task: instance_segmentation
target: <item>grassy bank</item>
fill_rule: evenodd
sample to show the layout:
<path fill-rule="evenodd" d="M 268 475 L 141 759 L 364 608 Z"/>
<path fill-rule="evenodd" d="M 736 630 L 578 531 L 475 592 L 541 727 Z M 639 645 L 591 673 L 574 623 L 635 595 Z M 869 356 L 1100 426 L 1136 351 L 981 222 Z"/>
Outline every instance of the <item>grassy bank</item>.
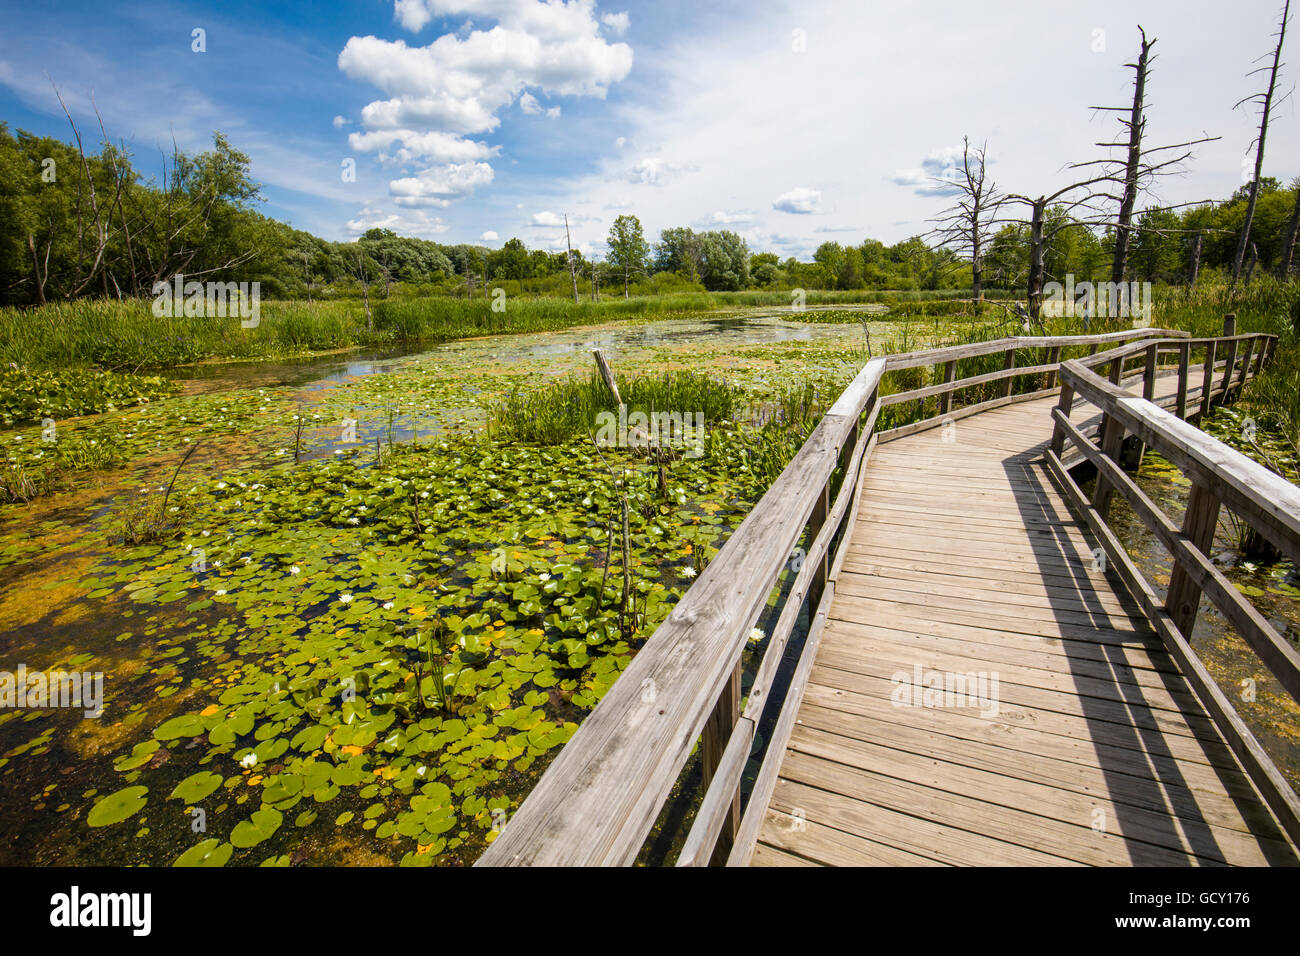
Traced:
<path fill-rule="evenodd" d="M 491 298 L 460 299 L 447 297 L 381 299 L 373 302 L 371 323 L 360 301 L 307 302 L 263 301 L 258 327 L 245 330 L 235 318 L 154 317 L 148 300 L 83 300 L 26 310 L 0 309 L 0 361 L 33 370 L 95 367 L 119 371 L 158 370 L 209 359 L 261 359 L 350 347 L 423 346 L 478 335 L 546 331 L 626 319 L 679 316 L 719 310 L 790 305 L 791 293 L 783 291 L 750 291 L 731 293 L 683 293 L 628 298 L 607 297 L 598 302 L 551 298 L 504 297 L 502 310 L 494 311 Z M 912 302 L 924 297 L 951 297 L 954 293 L 812 292 L 807 293 L 808 305 L 868 302 Z"/>

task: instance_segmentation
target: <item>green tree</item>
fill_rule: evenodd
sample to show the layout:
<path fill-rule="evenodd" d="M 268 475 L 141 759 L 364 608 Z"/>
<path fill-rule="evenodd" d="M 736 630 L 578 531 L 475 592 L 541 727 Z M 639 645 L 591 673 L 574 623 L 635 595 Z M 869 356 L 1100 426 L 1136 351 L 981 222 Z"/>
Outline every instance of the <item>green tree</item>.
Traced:
<path fill-rule="evenodd" d="M 609 260 L 623 276 L 625 299 L 629 296 L 630 276 L 635 273 L 645 273 L 650 252 L 649 244 L 645 240 L 641 223 L 637 217 L 625 214 L 617 217 L 611 227 L 607 242 L 610 249 Z"/>

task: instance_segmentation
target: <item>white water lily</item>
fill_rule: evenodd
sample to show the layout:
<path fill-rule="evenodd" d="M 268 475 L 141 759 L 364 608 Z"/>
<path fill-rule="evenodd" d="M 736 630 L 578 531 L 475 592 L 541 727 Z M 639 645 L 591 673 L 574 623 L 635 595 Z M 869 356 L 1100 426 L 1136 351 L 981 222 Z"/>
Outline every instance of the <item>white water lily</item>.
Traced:
<path fill-rule="evenodd" d="M 215 591 L 216 596 L 223 596 L 227 594 L 227 589 L 219 589 Z"/>
<path fill-rule="evenodd" d="M 340 603 L 347 604 L 351 603 L 353 599 L 353 595 L 349 593 L 341 593 L 338 599 Z"/>
<path fill-rule="evenodd" d="M 749 642 L 756 644 L 762 642 L 766 636 L 764 631 L 761 628 L 755 627 L 751 629 L 749 636 Z"/>
<path fill-rule="evenodd" d="M 384 610 L 392 610 L 394 606 L 394 602 L 389 601 L 383 604 L 382 606 Z"/>
<path fill-rule="evenodd" d="M 256 765 L 257 759 L 255 752 L 251 752 L 239 761 L 241 766 L 247 769 L 249 769 Z"/>
<path fill-rule="evenodd" d="M 686 567 L 682 569 L 682 574 L 687 578 L 694 578 L 697 574 L 696 570 L 692 567 Z"/>
<path fill-rule="evenodd" d="M 289 571 L 291 575 L 297 575 L 301 573 L 301 569 L 298 565 L 294 565 L 290 567 Z"/>
<path fill-rule="evenodd" d="M 347 523 L 351 525 L 359 525 L 359 518 L 355 517 L 350 517 L 352 518 L 347 519 Z"/>

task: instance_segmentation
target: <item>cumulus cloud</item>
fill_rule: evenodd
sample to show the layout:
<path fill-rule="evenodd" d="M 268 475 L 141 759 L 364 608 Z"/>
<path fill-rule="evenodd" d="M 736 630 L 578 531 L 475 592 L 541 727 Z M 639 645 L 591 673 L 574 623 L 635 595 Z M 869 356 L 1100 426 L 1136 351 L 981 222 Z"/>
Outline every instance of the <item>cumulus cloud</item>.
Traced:
<path fill-rule="evenodd" d="M 363 133 L 351 133 L 348 138 L 349 144 L 354 150 L 365 152 L 377 151 L 380 161 L 404 164 L 421 159 L 445 163 L 463 163 L 492 157 L 499 152 L 499 147 L 490 147 L 483 143 L 469 140 L 441 131 L 434 130 L 422 132 L 405 129 L 391 130 L 376 130 Z M 395 152 L 388 152 L 394 143 L 402 144 Z"/>
<path fill-rule="evenodd" d="M 480 241 L 485 241 L 490 242 L 499 240 L 498 232 L 489 230 L 482 233 L 480 237 Z"/>
<path fill-rule="evenodd" d="M 655 157 L 648 157 L 640 160 L 631 168 L 626 171 L 625 178 L 627 182 L 658 186 L 665 185 L 679 177 L 682 173 L 696 171 L 698 167 L 691 164 L 677 164 Z"/>
<path fill-rule="evenodd" d="M 894 184 L 910 188 L 919 196 L 939 196 L 955 194 L 958 190 L 954 184 L 960 177 L 963 152 L 959 145 L 933 149 L 922 161 L 920 166 L 897 170 L 891 180 Z"/>
<path fill-rule="evenodd" d="M 345 230 L 354 237 L 374 228 L 389 229 L 400 234 L 421 237 L 431 237 L 448 231 L 451 228 L 438 217 L 422 210 L 402 211 L 382 210 L 366 205 L 356 217 L 345 222 Z"/>
<path fill-rule="evenodd" d="M 707 224 L 721 226 L 737 224 L 746 224 L 754 221 L 754 214 L 744 211 L 732 213 L 720 210 L 713 213 L 707 220 Z"/>
<path fill-rule="evenodd" d="M 389 191 L 396 205 L 407 207 L 430 207 L 445 208 L 454 200 L 470 194 L 478 186 L 490 183 L 494 177 L 494 171 L 488 163 L 477 163 L 449 164 L 426 169 L 416 176 L 402 178 L 390 182 Z"/>
<path fill-rule="evenodd" d="M 547 108 L 542 107 L 538 100 L 532 94 L 525 92 L 520 97 L 518 102 L 521 109 L 525 114 L 534 115 L 539 115 L 544 113 L 548 118 L 557 118 L 560 114 L 561 110 L 559 106 Z"/>
<path fill-rule="evenodd" d="M 542 211 L 533 215 L 531 221 L 531 225 L 535 227 L 551 228 L 564 226 L 565 222 L 563 216 L 550 211 Z"/>
<path fill-rule="evenodd" d="M 803 187 L 799 187 L 781 195 L 772 202 L 772 208 L 778 211 L 803 215 L 819 213 L 822 207 L 822 194 L 820 190 Z"/>
<path fill-rule="evenodd" d="M 848 233 L 860 231 L 858 226 L 835 226 L 823 225 L 815 228 L 813 233 Z"/>
<path fill-rule="evenodd" d="M 348 123 L 351 122 L 341 115 L 335 115 L 332 121 L 333 126 L 338 129 L 350 124 Z"/>
<path fill-rule="evenodd" d="M 601 21 L 612 34 L 616 36 L 621 36 L 625 34 L 630 25 L 629 16 L 626 12 L 620 12 L 616 13 L 602 14 Z"/>
<path fill-rule="evenodd" d="M 370 36 L 352 36 L 338 56 L 338 67 L 348 77 L 374 86 L 385 95 L 362 108 L 359 121 L 365 132 L 352 135 L 353 149 L 378 151 L 381 158 L 404 164 L 420 161 L 436 164 L 389 184 L 397 204 L 442 206 L 492 179 L 492 167 L 484 161 L 497 151 L 465 137 L 495 130 L 500 124 L 499 112 L 517 101 L 524 112 L 559 117 L 560 107 L 544 108 L 530 88 L 549 96 L 589 96 L 604 98 L 610 85 L 625 78 L 632 68 L 632 48 L 625 43 L 610 43 L 602 35 L 593 0 L 395 0 L 394 19 L 406 29 L 417 33 L 436 18 L 462 16 L 496 22 L 490 29 L 478 29 L 468 22 L 459 32 L 443 34 L 424 46 Z M 605 27 L 616 33 L 618 21 Z M 402 144 L 396 152 L 389 152 L 395 142 Z"/>

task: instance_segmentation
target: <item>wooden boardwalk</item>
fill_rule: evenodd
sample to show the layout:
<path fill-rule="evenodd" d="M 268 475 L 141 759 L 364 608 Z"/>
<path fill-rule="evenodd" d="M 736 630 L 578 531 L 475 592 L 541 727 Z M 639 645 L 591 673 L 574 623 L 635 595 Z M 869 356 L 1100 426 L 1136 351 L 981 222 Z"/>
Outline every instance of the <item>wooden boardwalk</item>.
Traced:
<path fill-rule="evenodd" d="M 853 529 L 824 629 L 750 862 L 755 865 L 1073 865 L 1296 864 L 1297 851 L 1257 792 L 1142 610 L 1105 568 L 1098 542 L 1070 507 L 1044 461 L 1056 398 L 1049 397 L 985 411 L 959 421 L 878 444 L 864 475 Z M 900 688 L 953 674 L 986 676 L 984 701 L 959 696 L 899 703 Z M 1097 409 L 1076 401 L 1070 418 L 1081 425 L 1098 416 Z M 1175 394 L 1177 378 L 1163 375 L 1156 383 L 1156 400 Z"/>
<path fill-rule="evenodd" d="M 698 767 L 704 783 L 674 865 L 1294 865 L 1300 862 L 1300 800 L 1189 642 L 1203 595 L 1287 693 L 1300 701 L 1300 654 L 1213 564 L 1214 528 L 1225 508 L 1300 565 L 1300 489 L 1188 422 L 1235 397 L 1272 357 L 1277 338 L 1262 332 L 1239 333 L 1230 314 L 1221 336 L 1144 328 L 1078 336 L 1014 337 L 889 355 L 868 361 L 573 736 L 476 865 L 629 865 L 674 832 L 669 797 L 693 787 L 688 767 Z M 1143 446 L 1156 450 L 1182 473 L 1191 489 L 1179 520 L 1162 512 L 1125 470 Z M 1152 586 L 1109 523 L 1111 500 L 1123 500 L 1172 559 L 1167 588 Z M 767 636 L 756 666 L 743 653 L 760 620 Z M 909 424 L 878 432 L 889 419 Z"/>

